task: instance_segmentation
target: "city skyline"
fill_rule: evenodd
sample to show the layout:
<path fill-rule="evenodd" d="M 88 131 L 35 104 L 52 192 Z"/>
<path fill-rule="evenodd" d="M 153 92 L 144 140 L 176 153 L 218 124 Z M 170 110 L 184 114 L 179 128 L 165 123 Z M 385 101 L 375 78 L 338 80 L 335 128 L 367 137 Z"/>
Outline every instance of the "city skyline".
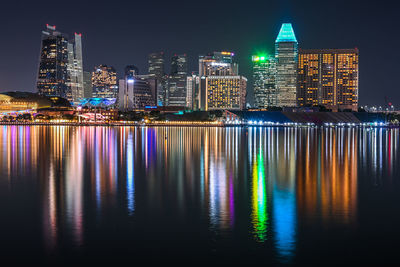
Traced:
<path fill-rule="evenodd" d="M 303 2 L 305 14 L 299 14 L 296 8 L 300 4 L 290 1 L 283 3 L 269 3 L 268 11 L 263 12 L 254 10 L 255 3 L 229 7 L 225 7 L 236 15 L 242 10 L 248 21 L 238 18 L 229 19 L 237 29 L 225 27 L 226 21 L 209 30 L 197 32 L 191 31 L 185 32 L 162 27 L 163 30 L 156 29 L 160 22 L 146 24 L 140 23 L 134 33 L 121 34 L 121 29 L 115 26 L 120 24 L 122 19 L 114 21 L 109 20 L 110 25 L 107 29 L 108 39 L 100 38 L 104 33 L 93 26 L 100 20 L 96 17 L 83 18 L 84 11 L 88 11 L 88 5 L 82 5 L 81 11 L 77 12 L 77 20 L 68 20 L 67 10 L 57 17 L 50 12 L 56 8 L 44 7 L 39 14 L 28 14 L 23 10 L 0 27 L 6 27 L 4 32 L 8 37 L 2 45 L 2 51 L 12 50 L 12 42 L 25 44 L 24 49 L 19 50 L 23 61 L 18 57 L 13 60 L 6 54 L 0 70 L 0 91 L 34 91 L 40 34 L 38 34 L 46 23 L 57 25 L 65 33 L 81 32 L 83 41 L 84 71 L 91 71 L 93 66 L 103 64 L 114 66 L 120 73 L 126 65 L 134 64 L 143 72 L 147 66 L 147 54 L 156 51 L 164 51 L 167 60 L 174 54 L 188 54 L 188 71 L 195 69 L 198 55 L 213 51 L 235 51 L 243 76 L 249 78 L 249 90 L 252 94 L 251 54 L 263 51 L 273 55 L 273 42 L 282 22 L 292 22 L 300 47 L 306 49 L 315 49 L 358 48 L 362 57 L 360 64 L 360 104 L 384 104 L 385 95 L 394 104 L 399 103 L 400 93 L 394 90 L 396 84 L 394 78 L 386 79 L 386 77 L 395 77 L 396 66 L 395 57 L 385 56 L 387 52 L 377 53 L 388 38 L 395 25 L 385 23 L 385 18 L 372 25 L 372 21 L 364 14 L 357 14 L 347 22 L 334 19 L 336 9 L 325 12 L 321 25 L 316 25 L 307 15 L 315 13 L 316 19 L 321 18 L 323 7 L 318 8 L 307 2 Z M 355 2 L 346 6 L 343 12 L 349 14 L 362 7 L 366 14 L 375 10 L 372 6 Z M 386 72 L 373 68 L 373 62 L 378 63 L 381 56 L 389 67 Z M 191 21 L 186 13 L 183 17 L 191 22 L 182 29 L 196 28 L 195 15 Z M 162 6 L 154 6 L 152 10 L 157 14 L 162 12 Z M 177 6 L 176 12 L 187 10 L 188 6 Z M 368 34 L 359 30 L 362 24 L 369 30 Z M 262 2 L 257 3 L 261 10 L 266 10 L 266 6 Z M 19 28 L 20 35 L 9 31 L 13 28 Z M 10 11 L 16 10 L 12 3 L 7 5 Z M 377 15 L 383 16 L 382 11 L 379 7 L 376 9 Z M 165 23 L 165 27 L 175 22 L 174 18 Z M 250 18 L 247 14 L 252 10 L 255 16 Z M 98 14 L 102 14 L 106 11 L 99 7 Z M 156 31 L 155 35 L 149 34 L 152 29 Z M 138 4 L 144 9 L 148 4 Z M 223 8 L 218 3 L 215 8 Z M 31 24 L 25 22 L 36 20 Z M 120 35 L 119 40 L 114 37 Z M 381 87 L 377 93 L 377 86 Z M 374 35 L 381 38 L 372 38 Z M 135 39 L 134 45 L 131 39 Z"/>

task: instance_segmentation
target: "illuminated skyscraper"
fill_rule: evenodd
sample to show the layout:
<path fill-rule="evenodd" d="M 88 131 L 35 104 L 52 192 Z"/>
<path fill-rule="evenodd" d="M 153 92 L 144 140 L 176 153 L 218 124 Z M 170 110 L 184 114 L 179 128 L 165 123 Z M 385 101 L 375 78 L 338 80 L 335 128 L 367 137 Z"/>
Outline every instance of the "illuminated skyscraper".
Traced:
<path fill-rule="evenodd" d="M 275 42 L 275 53 L 277 73 L 276 76 L 277 104 L 282 107 L 293 107 L 297 105 L 296 97 L 297 75 L 298 47 L 298 43 L 296 38 L 291 23 L 283 23 L 277 38 Z"/>
<path fill-rule="evenodd" d="M 199 56 L 199 76 L 227 76 L 238 75 L 238 64 L 233 62 L 234 53 L 228 52 L 214 52 L 205 56 Z"/>
<path fill-rule="evenodd" d="M 196 98 L 198 95 L 199 86 L 200 80 L 199 75 L 193 72 L 191 76 L 187 76 L 187 82 L 186 89 L 187 87 L 186 98 L 186 107 L 187 107 L 192 110 L 198 110 L 198 98 Z"/>
<path fill-rule="evenodd" d="M 154 76 L 157 80 L 157 105 L 162 106 L 166 105 L 166 85 L 167 81 L 164 68 L 164 53 L 162 52 L 155 52 L 157 53 L 153 53 L 149 54 L 148 59 L 149 68 L 148 70 L 148 74 Z"/>
<path fill-rule="evenodd" d="M 219 110 L 223 109 L 236 110 L 241 110 L 245 108 L 246 104 L 246 93 L 247 79 L 242 76 L 207 76 L 204 80 L 205 83 L 207 100 L 206 103 L 205 110 Z"/>
<path fill-rule="evenodd" d="M 119 99 L 118 103 L 120 111 L 143 110 L 147 106 L 154 106 L 155 102 L 151 90 L 151 85 L 147 79 L 142 78 L 134 73 L 138 73 L 137 67 L 131 66 L 127 66 L 125 69 L 125 75 L 124 79 L 119 80 Z"/>
<path fill-rule="evenodd" d="M 198 104 L 193 106 L 197 106 L 202 110 L 231 109 L 244 109 L 246 104 L 246 91 L 247 79 L 238 75 L 238 64 L 233 61 L 234 53 L 225 51 L 223 52 L 214 52 L 205 56 L 199 56 L 199 89 L 193 97 L 194 99 L 198 100 Z"/>
<path fill-rule="evenodd" d="M 327 108 L 335 111 L 339 109 L 357 111 L 358 107 L 358 70 L 359 62 L 358 49 L 329 49 L 307 50 L 299 49 L 298 76 L 298 86 L 297 90 L 299 106 L 314 106 L 321 105 Z"/>
<path fill-rule="evenodd" d="M 83 71 L 82 47 L 82 43 L 81 39 L 82 35 L 75 33 L 74 36 L 74 40 L 68 43 L 68 68 L 67 66 L 68 72 L 69 80 L 68 84 L 70 88 L 70 92 L 71 94 L 67 97 L 69 101 L 73 102 L 77 102 L 84 97 Z"/>
<path fill-rule="evenodd" d="M 276 85 L 275 81 L 276 77 L 276 65 L 275 58 L 265 55 L 257 55 L 252 57 L 253 67 L 253 83 L 254 97 L 254 106 L 260 109 L 277 106 L 277 102 Z"/>
<path fill-rule="evenodd" d="M 92 74 L 93 97 L 102 98 L 117 98 L 118 90 L 117 81 L 117 77 L 115 69 L 111 67 L 105 65 L 101 65 L 96 67 Z"/>
<path fill-rule="evenodd" d="M 37 85 L 37 89 L 39 94 L 47 96 L 55 96 L 67 98 L 70 93 L 70 88 L 68 85 L 69 76 L 68 78 L 68 40 L 67 36 L 57 31 L 55 26 L 51 26 L 47 24 L 46 30 L 42 31 L 41 49 Z"/>
<path fill-rule="evenodd" d="M 167 89 L 168 87 L 166 98 L 166 105 L 171 106 L 186 106 L 186 95 L 187 73 L 187 60 L 186 55 L 176 55 L 176 54 L 172 57 L 171 64 L 171 73 L 168 79 L 168 84 Z"/>

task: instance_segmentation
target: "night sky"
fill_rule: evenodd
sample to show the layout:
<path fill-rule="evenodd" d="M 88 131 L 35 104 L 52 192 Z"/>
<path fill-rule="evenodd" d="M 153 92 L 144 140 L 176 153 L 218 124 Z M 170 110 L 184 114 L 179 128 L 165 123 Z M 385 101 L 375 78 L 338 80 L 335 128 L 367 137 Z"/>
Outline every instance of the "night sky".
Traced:
<path fill-rule="evenodd" d="M 385 96 L 396 106 L 400 106 L 400 93 L 398 82 L 400 74 L 400 50 L 398 46 L 400 41 L 398 11 L 394 1 L 321 1 L 291 1 L 287 0 L 261 1 L 151 1 L 35 1 L 16 1 L 2 2 L 0 13 L 1 40 L 0 45 L 0 92 L 9 91 L 34 91 L 39 57 L 41 32 L 47 23 L 57 26 L 57 30 L 72 35 L 75 31 L 83 34 L 83 47 L 84 69 L 91 71 L 95 65 L 104 64 L 114 66 L 121 75 L 125 65 L 134 64 L 139 68 L 141 74 L 147 73 L 147 56 L 150 52 L 164 51 L 166 55 L 166 70 L 169 71 L 170 57 L 175 53 L 187 53 L 189 61 L 189 72 L 198 70 L 197 61 L 199 55 L 214 51 L 231 51 L 235 52 L 241 74 L 249 78 L 248 95 L 252 95 L 251 76 L 251 54 L 258 51 L 274 52 L 274 41 L 282 22 L 292 22 L 300 48 L 360 48 L 360 82 L 359 86 L 360 104 L 384 104 Z"/>

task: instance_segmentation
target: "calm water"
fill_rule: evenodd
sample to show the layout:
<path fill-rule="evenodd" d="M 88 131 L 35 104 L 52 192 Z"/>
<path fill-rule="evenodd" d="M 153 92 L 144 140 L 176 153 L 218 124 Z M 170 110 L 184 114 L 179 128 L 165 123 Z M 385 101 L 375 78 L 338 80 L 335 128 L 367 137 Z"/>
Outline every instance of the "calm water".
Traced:
<path fill-rule="evenodd" d="M 0 126 L 0 233 L 2 261 L 31 264 L 56 263 L 74 264 L 78 262 L 89 264 L 104 263 L 134 265 L 140 261 L 167 263 L 258 263 L 286 264 L 362 262 L 375 263 L 397 260 L 400 236 L 400 143 L 398 129 L 312 129 L 278 128 L 153 128 L 33 126 Z"/>

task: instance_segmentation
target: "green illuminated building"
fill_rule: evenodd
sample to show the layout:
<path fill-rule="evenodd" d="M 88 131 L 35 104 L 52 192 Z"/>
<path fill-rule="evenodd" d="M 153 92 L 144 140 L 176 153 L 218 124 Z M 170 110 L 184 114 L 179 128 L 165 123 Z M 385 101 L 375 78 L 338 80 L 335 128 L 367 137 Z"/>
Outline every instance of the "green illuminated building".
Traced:
<path fill-rule="evenodd" d="M 254 102 L 254 107 L 257 108 L 262 109 L 270 107 L 277 106 L 277 99 L 275 79 L 276 79 L 276 63 L 275 59 L 276 58 L 262 54 L 260 55 L 255 55 L 252 57 L 253 69 L 253 74 Z"/>

